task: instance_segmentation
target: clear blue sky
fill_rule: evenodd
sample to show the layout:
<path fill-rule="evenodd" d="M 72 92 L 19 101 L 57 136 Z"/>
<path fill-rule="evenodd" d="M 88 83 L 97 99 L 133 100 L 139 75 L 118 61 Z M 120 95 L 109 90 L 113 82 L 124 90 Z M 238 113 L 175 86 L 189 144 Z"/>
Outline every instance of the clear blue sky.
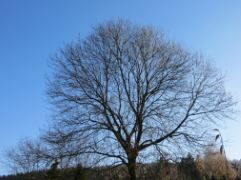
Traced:
<path fill-rule="evenodd" d="M 85 37 L 94 25 L 111 19 L 120 18 L 127 19 L 139 24 L 146 24 L 156 26 L 165 32 L 167 37 L 178 42 L 188 49 L 201 51 L 208 57 L 213 60 L 215 65 L 227 74 L 227 88 L 235 97 L 238 102 L 241 98 L 241 1 L 237 0 L 202 0 L 198 1 L 190 0 L 94 0 L 1 0 L 0 3 L 0 152 L 16 144 L 21 139 L 25 137 L 37 137 L 40 128 L 45 126 L 50 114 L 45 94 L 45 88 L 46 76 L 49 72 L 48 62 L 50 54 L 53 54 L 66 43 L 71 41 L 78 37 Z M 227 157 L 241 159 L 241 143 L 240 139 L 241 133 L 241 118 L 237 116 L 236 120 L 225 124 L 221 130 L 226 142 Z M 0 166 L 0 173 L 6 173 L 5 169 Z M 240 104 L 236 108 L 241 109 Z"/>

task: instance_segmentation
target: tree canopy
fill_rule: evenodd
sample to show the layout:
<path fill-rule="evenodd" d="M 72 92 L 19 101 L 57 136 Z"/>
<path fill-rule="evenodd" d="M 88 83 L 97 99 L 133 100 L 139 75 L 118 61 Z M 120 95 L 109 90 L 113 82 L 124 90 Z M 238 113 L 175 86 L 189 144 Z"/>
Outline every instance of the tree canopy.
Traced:
<path fill-rule="evenodd" d="M 152 27 L 135 25 L 129 22 L 120 20 L 104 23 L 96 26 L 87 38 L 75 41 L 62 48 L 52 59 L 53 75 L 50 79 L 48 86 L 48 96 L 55 109 L 55 122 L 53 128 L 46 137 L 50 138 L 53 143 L 63 141 L 70 144 L 66 151 L 72 156 L 83 153 L 92 155 L 93 160 L 108 164 L 125 164 L 128 168 L 130 179 L 136 179 L 135 167 L 137 162 L 144 162 L 150 160 L 152 152 L 167 153 L 172 153 L 188 145 L 199 145 L 207 141 L 208 131 L 212 126 L 228 117 L 232 111 L 233 104 L 232 97 L 226 93 L 224 86 L 224 77 L 205 59 L 199 53 L 191 53 L 173 42 L 167 40 L 162 33 Z"/>

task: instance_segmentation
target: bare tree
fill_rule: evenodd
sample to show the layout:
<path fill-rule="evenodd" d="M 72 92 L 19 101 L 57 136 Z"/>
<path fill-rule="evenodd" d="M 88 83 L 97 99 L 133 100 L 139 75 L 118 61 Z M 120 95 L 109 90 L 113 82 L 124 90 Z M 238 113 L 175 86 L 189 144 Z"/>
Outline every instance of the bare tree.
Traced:
<path fill-rule="evenodd" d="M 50 169 L 56 171 L 57 167 L 62 168 L 71 167 L 80 163 L 82 163 L 76 154 L 72 155 L 69 152 L 69 143 L 65 143 L 61 137 L 61 143 L 57 143 L 57 137 L 54 138 L 54 142 L 52 141 L 54 134 L 46 134 L 40 138 L 42 139 L 35 140 L 25 139 L 20 141 L 17 146 L 10 149 L 6 151 L 6 156 L 4 162 L 9 169 L 14 173 L 29 173 L 35 171 L 45 170 Z M 78 147 L 78 151 L 82 148 Z M 71 148 L 71 152 L 73 152 L 73 148 Z"/>
<path fill-rule="evenodd" d="M 45 145 L 45 152 L 43 155 L 48 161 L 54 163 L 57 161 L 60 168 L 65 168 L 74 166 L 82 164 L 85 160 L 83 159 L 87 157 L 80 157 L 79 155 L 84 153 L 85 148 L 84 143 L 83 141 L 81 144 L 81 139 L 79 139 L 78 144 L 72 139 L 70 139 L 70 135 L 66 135 L 66 132 L 62 132 L 56 127 L 48 131 L 40 137 L 41 142 Z"/>
<path fill-rule="evenodd" d="M 6 153 L 6 165 L 10 168 L 12 172 L 17 173 L 21 173 L 26 172 L 28 173 L 34 171 L 38 171 L 46 168 L 47 160 L 46 153 L 47 151 L 42 146 L 40 142 L 31 140 L 29 139 L 23 139 L 25 140 L 21 140 L 17 146 L 8 150 Z"/>
<path fill-rule="evenodd" d="M 131 180 L 136 180 L 136 162 L 148 161 L 152 158 L 149 154 L 156 149 L 168 152 L 172 152 L 175 148 L 179 149 L 188 144 L 192 145 L 202 144 L 208 135 L 206 130 L 214 124 L 227 117 L 232 111 L 233 102 L 231 96 L 225 93 L 223 77 L 219 72 L 199 55 L 190 53 L 174 43 L 167 41 L 160 32 L 151 27 L 137 26 L 128 22 L 120 21 L 110 22 L 96 26 L 91 34 L 85 39 L 66 45 L 53 59 L 53 75 L 50 79 L 48 86 L 48 96 L 56 111 L 55 126 L 63 138 L 75 144 L 71 155 L 80 153 L 78 147 L 84 147 L 84 153 L 93 154 L 93 159 L 100 158 L 102 164 L 109 163 L 126 164 Z"/>

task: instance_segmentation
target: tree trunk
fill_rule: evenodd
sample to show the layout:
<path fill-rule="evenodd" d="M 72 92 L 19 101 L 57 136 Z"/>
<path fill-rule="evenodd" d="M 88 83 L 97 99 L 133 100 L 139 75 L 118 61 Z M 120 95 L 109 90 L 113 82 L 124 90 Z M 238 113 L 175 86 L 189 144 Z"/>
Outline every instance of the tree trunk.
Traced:
<path fill-rule="evenodd" d="M 132 158 L 130 159 L 129 160 L 128 165 L 128 169 L 130 180 L 136 180 L 137 179 L 136 176 L 136 158 Z"/>

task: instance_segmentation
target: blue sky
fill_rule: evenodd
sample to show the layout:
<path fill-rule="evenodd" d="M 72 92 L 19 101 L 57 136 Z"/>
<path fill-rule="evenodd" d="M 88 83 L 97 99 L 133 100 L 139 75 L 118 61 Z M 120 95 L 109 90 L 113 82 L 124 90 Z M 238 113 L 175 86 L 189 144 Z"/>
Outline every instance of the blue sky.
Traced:
<path fill-rule="evenodd" d="M 168 38 L 181 44 L 185 47 L 193 51 L 200 51 L 214 63 L 220 70 L 226 74 L 226 86 L 228 91 L 232 93 L 238 102 L 241 98 L 241 84 L 240 80 L 241 74 L 241 1 L 237 0 L 226 1 L 224 0 L 202 0 L 198 1 L 188 0 L 103 0 L 34 0 L 0 0 L 0 7 L 0 124 L 0 152 L 2 153 L 8 148 L 14 145 L 21 139 L 25 137 L 37 137 L 39 133 L 39 129 L 44 128 L 50 118 L 50 112 L 45 93 L 46 87 L 46 77 L 49 73 L 48 61 L 50 56 L 54 54 L 57 50 L 65 44 L 79 37 L 85 37 L 94 25 L 109 20 L 119 18 L 127 19 L 139 24 L 145 24 L 152 25 L 164 31 Z M 238 114 L 234 121 L 228 122 L 222 126 L 221 131 L 226 141 L 225 144 L 227 154 L 229 158 L 241 159 L 241 143 L 240 139 L 241 131 L 241 119 Z M 0 166 L 0 174 L 6 173 L 6 169 Z M 241 106 L 239 104 L 236 109 L 240 110 Z"/>

